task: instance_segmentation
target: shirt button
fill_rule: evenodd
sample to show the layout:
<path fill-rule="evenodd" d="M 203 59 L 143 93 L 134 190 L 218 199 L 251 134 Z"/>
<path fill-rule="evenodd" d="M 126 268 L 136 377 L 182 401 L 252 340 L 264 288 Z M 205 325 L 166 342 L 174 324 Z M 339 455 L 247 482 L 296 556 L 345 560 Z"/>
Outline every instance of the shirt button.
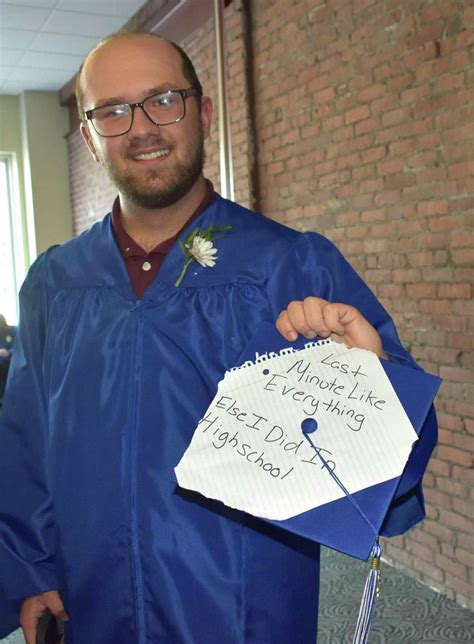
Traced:
<path fill-rule="evenodd" d="M 145 271 L 149 271 L 152 267 L 150 262 L 146 261 L 142 264 L 142 270 Z"/>

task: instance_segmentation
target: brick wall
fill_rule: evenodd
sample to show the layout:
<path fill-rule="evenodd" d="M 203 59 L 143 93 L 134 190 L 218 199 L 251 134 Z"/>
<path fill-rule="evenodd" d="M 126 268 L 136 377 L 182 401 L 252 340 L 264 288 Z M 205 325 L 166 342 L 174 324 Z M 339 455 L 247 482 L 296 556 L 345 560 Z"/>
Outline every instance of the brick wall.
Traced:
<path fill-rule="evenodd" d="M 428 517 L 421 527 L 386 544 L 386 554 L 415 575 L 463 603 L 474 608 L 474 481 L 473 328 L 472 319 L 474 172 L 474 7 L 468 2 L 449 0 L 427 2 L 412 0 L 345 0 L 319 1 L 261 0 L 252 4 L 256 130 L 261 208 L 265 213 L 300 229 L 319 230 L 334 241 L 365 279 L 395 318 L 403 342 L 425 369 L 444 378 L 437 404 L 441 439 L 424 481 Z"/>
<path fill-rule="evenodd" d="M 424 480 L 428 518 L 408 535 L 388 541 L 385 554 L 398 566 L 474 609 L 474 468 L 474 418 L 472 364 L 472 318 L 474 175 L 474 6 L 463 0 L 260 0 L 253 2 L 233 0 L 225 12 L 230 87 L 229 94 L 237 200 L 246 205 L 255 205 L 267 215 L 302 230 L 318 230 L 334 241 L 365 279 L 396 320 L 402 340 L 425 369 L 444 378 L 437 404 L 440 427 L 440 441 Z M 109 209 L 113 191 L 104 183 L 97 167 L 80 148 L 77 132 L 69 136 L 74 217 L 77 231 Z M 202 78 L 206 94 L 216 96 L 213 26 L 209 22 L 184 42 Z M 207 173 L 218 188 L 217 126 L 207 147 Z"/>
<path fill-rule="evenodd" d="M 95 162 L 82 140 L 79 128 L 69 133 L 67 139 L 69 158 L 71 203 L 73 214 L 73 231 L 76 235 L 90 227 L 95 222 L 99 220 L 110 211 L 114 199 L 117 193 L 115 188 L 102 167 Z"/>

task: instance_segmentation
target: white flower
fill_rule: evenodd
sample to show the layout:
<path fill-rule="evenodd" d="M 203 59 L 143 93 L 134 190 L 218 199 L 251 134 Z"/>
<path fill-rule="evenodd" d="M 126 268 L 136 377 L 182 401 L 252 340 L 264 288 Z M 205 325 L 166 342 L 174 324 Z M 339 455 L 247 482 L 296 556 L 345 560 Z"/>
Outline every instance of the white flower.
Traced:
<path fill-rule="evenodd" d="M 184 243 L 180 238 L 178 242 L 181 250 L 184 256 L 184 264 L 180 274 L 175 283 L 176 287 L 180 286 L 191 263 L 195 261 L 205 268 L 215 266 L 217 258 L 217 251 L 212 242 L 224 236 L 233 227 L 229 226 L 217 226 L 211 225 L 201 232 L 198 227 L 187 234 Z"/>
<path fill-rule="evenodd" d="M 217 259 L 215 255 L 217 251 L 212 242 L 199 235 L 195 235 L 192 240 L 191 245 L 186 245 L 186 247 L 189 251 L 189 253 L 193 258 L 196 261 L 203 267 L 214 267 Z"/>

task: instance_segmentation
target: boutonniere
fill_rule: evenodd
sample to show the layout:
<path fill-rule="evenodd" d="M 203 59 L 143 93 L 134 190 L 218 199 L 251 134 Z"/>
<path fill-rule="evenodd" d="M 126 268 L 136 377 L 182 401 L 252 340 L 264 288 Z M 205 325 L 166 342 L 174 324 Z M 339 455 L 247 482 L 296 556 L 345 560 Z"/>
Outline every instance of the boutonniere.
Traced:
<path fill-rule="evenodd" d="M 176 288 L 180 285 L 191 262 L 195 261 L 204 267 L 214 267 L 217 259 L 217 249 L 214 245 L 213 242 L 222 237 L 233 227 L 230 226 L 210 226 L 201 232 L 199 227 L 190 232 L 185 239 L 184 243 L 179 239 L 180 247 L 185 259 L 183 268 L 179 277 L 175 283 Z"/>

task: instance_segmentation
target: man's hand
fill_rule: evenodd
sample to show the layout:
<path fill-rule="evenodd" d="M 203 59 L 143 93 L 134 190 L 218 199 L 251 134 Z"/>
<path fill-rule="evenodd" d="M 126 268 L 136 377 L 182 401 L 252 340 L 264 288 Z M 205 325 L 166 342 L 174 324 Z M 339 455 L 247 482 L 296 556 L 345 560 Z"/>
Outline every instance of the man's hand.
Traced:
<path fill-rule="evenodd" d="M 36 636 L 37 626 L 43 612 L 48 608 L 54 616 L 64 621 L 68 620 L 62 601 L 58 592 L 54 590 L 48 592 L 27 598 L 22 603 L 20 613 L 20 623 L 27 644 L 35 644 L 36 640 Z"/>
<path fill-rule="evenodd" d="M 375 329 L 355 307 L 340 303 L 331 303 L 323 299 L 315 297 L 308 297 L 303 301 L 291 301 L 286 310 L 280 313 L 276 323 L 277 329 L 288 341 L 295 341 L 300 334 L 309 339 L 313 339 L 317 337 L 326 338 L 333 334 L 339 336 L 342 342 L 349 347 L 357 347 L 367 349 L 374 352 L 380 357 L 386 358 L 380 337 Z"/>

